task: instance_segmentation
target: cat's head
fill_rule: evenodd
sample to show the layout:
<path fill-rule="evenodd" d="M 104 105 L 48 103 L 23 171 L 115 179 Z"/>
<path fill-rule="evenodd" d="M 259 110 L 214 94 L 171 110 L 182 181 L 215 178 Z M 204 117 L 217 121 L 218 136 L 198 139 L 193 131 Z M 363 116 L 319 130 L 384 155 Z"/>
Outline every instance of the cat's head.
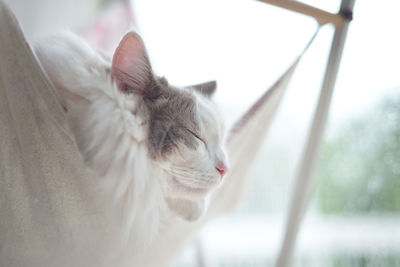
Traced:
<path fill-rule="evenodd" d="M 112 70 L 112 76 L 121 91 L 127 94 L 136 94 L 138 98 L 138 116 L 143 116 L 147 130 L 147 147 L 153 161 L 162 171 L 165 198 L 169 206 L 174 212 L 188 220 L 196 219 L 205 211 L 205 199 L 209 193 L 221 183 L 227 170 L 227 161 L 223 146 L 224 142 L 224 135 L 218 114 L 210 99 L 215 90 L 216 83 L 212 82 L 183 88 L 179 88 L 169 85 L 166 79 L 157 77 L 152 70 L 143 41 L 136 33 L 130 32 L 123 38 L 113 57 Z"/>

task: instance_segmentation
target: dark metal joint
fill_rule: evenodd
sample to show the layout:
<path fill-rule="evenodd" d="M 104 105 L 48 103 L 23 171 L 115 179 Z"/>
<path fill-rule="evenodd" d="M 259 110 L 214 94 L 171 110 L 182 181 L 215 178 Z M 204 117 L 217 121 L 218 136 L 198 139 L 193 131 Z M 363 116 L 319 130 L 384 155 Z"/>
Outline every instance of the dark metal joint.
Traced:
<path fill-rule="evenodd" d="M 342 10 L 338 13 L 347 21 L 352 21 L 353 19 L 353 12 L 350 10 Z"/>

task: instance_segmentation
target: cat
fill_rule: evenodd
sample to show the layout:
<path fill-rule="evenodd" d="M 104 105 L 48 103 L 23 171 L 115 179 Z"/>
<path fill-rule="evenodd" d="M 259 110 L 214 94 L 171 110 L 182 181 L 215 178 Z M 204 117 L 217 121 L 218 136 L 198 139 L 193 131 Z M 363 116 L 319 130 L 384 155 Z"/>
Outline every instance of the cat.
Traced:
<path fill-rule="evenodd" d="M 126 231 L 125 236 L 149 243 L 161 228 L 163 216 L 177 216 L 188 221 L 198 220 L 207 208 L 207 200 L 212 191 L 222 183 L 228 164 L 224 144 L 224 135 L 221 118 L 210 98 L 216 89 L 215 82 L 180 88 L 170 85 L 165 78 L 156 76 L 153 72 L 143 40 L 136 32 L 129 32 L 123 37 L 114 53 L 112 59 L 90 47 L 84 40 L 69 32 L 65 32 L 43 38 L 33 44 L 34 50 L 37 58 L 48 77 L 62 97 L 68 120 L 68 124 L 73 134 L 80 152 L 87 165 L 97 173 L 109 191 L 113 210 L 117 210 Z"/>

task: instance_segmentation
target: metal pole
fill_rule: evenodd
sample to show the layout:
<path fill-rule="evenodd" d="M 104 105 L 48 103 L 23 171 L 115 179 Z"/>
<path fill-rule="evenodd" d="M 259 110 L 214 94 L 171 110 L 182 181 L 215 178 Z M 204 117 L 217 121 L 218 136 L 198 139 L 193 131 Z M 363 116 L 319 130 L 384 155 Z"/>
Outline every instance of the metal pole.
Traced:
<path fill-rule="evenodd" d="M 318 24 L 323 25 L 329 23 L 333 23 L 337 28 L 342 27 L 346 20 L 342 13 L 336 14 L 331 13 L 314 7 L 297 1 L 289 0 L 258 0 L 258 1 L 266 3 L 289 10 L 305 15 L 310 16 L 317 20 Z"/>
<path fill-rule="evenodd" d="M 301 221 L 305 211 L 310 195 L 314 168 L 317 162 L 319 155 L 321 143 L 325 128 L 334 87 L 341 58 L 348 28 L 350 20 L 347 20 L 341 28 L 336 28 L 325 73 L 318 104 L 314 116 L 312 125 L 305 149 L 301 158 L 301 162 L 299 166 L 298 172 L 287 220 L 285 235 L 276 265 L 278 267 L 286 267 L 290 265 Z M 340 10 L 340 14 L 351 15 L 354 5 L 355 0 L 342 0 Z"/>

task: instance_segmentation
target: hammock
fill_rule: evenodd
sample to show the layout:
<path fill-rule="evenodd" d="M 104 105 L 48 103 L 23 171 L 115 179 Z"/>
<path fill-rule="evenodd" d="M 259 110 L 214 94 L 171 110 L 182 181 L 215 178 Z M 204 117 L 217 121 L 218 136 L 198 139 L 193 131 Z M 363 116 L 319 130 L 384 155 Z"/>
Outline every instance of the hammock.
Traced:
<path fill-rule="evenodd" d="M 100 193 L 96 176 L 85 167 L 71 133 L 66 125 L 66 118 L 62 106 L 62 100 L 50 83 L 28 46 L 18 24 L 9 9 L 0 1 L 0 142 L 0 266 L 118 266 L 123 255 L 131 255 L 129 261 L 130 266 L 169 266 L 205 223 L 217 215 L 232 209 L 240 198 L 249 181 L 248 172 L 272 121 L 290 79 L 304 51 L 278 80 L 243 116 L 231 129 L 228 144 L 228 152 L 232 167 L 223 185 L 213 194 L 208 211 L 199 221 L 192 223 L 176 220 L 157 236 L 151 247 L 135 253 L 126 248 L 121 248 L 114 236 L 118 236 L 119 229 L 114 228 L 112 222 L 105 218 L 105 200 Z M 175 239 L 175 244 L 166 244 L 172 235 Z M 112 254 L 122 256 L 115 258 L 108 258 Z"/>

